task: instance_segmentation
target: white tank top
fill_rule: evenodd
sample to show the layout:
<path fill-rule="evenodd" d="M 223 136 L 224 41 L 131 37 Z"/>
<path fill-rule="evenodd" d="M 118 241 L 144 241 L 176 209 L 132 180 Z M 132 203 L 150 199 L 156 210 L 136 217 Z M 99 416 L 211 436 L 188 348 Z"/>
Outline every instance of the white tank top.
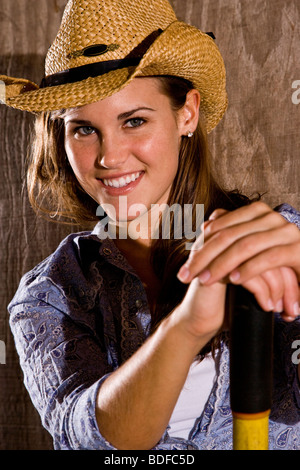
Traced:
<path fill-rule="evenodd" d="M 196 419 L 200 416 L 209 397 L 216 375 L 216 369 L 215 362 L 211 355 L 208 355 L 202 362 L 194 361 L 191 366 L 186 380 L 172 414 L 169 424 L 170 426 L 169 435 L 173 437 L 179 437 L 187 439 Z"/>

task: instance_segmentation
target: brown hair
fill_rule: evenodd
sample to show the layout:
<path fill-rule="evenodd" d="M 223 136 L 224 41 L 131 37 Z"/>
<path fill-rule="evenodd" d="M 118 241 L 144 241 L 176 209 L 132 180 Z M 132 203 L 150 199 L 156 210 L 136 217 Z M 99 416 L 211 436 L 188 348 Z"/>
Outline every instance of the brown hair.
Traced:
<path fill-rule="evenodd" d="M 58 222 L 69 224 L 87 225 L 98 220 L 96 213 L 98 205 L 82 188 L 78 182 L 70 165 L 65 151 L 64 142 L 64 122 L 62 118 L 63 111 L 58 112 L 43 112 L 36 118 L 31 152 L 28 159 L 27 181 L 27 185 L 29 200 L 32 206 L 37 213 Z"/>
<path fill-rule="evenodd" d="M 248 198 L 240 194 L 237 190 L 227 191 L 221 188 L 216 179 L 212 166 L 212 160 L 209 150 L 205 122 L 200 109 L 200 116 L 197 128 L 192 138 L 183 137 L 179 157 L 178 171 L 171 190 L 168 203 L 169 208 L 175 203 L 182 205 L 191 204 L 193 208 L 193 216 L 195 221 L 197 204 L 204 204 L 204 220 L 217 208 L 232 210 L 251 202 Z M 159 239 L 154 241 L 152 245 L 152 263 L 156 273 L 161 280 L 161 288 L 153 314 L 152 323 L 152 329 L 181 302 L 186 292 L 188 286 L 181 283 L 177 278 L 177 273 L 189 255 L 185 245 L 188 240 L 184 238 L 179 240 L 171 236 L 170 239 Z M 194 86 L 188 81 L 174 77 L 160 77 L 162 92 L 169 96 L 173 108 L 176 112 L 184 105 L 188 91 Z M 216 336 L 206 347 L 199 356 L 203 356 L 209 351 L 214 350 L 219 346 L 220 336 Z"/>
<path fill-rule="evenodd" d="M 63 111 L 42 114 L 36 120 L 34 140 L 29 164 L 27 181 L 30 202 L 35 210 L 61 222 L 84 224 L 97 221 L 96 212 L 98 205 L 80 186 L 68 161 L 64 147 L 64 132 Z M 212 167 L 212 160 L 209 153 L 205 123 L 201 111 L 198 126 L 192 138 L 183 137 L 179 155 L 178 171 L 171 189 L 168 204 L 170 208 L 175 203 L 182 205 L 189 204 L 193 207 L 194 223 L 197 204 L 204 204 L 206 220 L 216 207 L 231 210 L 249 203 L 249 199 L 235 191 L 227 191 L 221 188 L 217 182 Z M 156 274 L 161 281 L 161 289 L 152 315 L 152 329 L 156 328 L 160 321 L 170 313 L 182 300 L 188 287 L 177 279 L 177 272 L 187 258 L 189 253 L 185 248 L 186 238 L 176 239 L 171 233 L 170 239 L 160 238 L 152 242 L 152 263 Z M 189 81 L 176 77 L 158 77 L 161 85 L 161 91 L 170 98 L 172 108 L 176 112 L 184 105 L 188 91 L 194 87 Z M 208 345 L 207 350 L 214 349 L 219 345 L 219 336 Z"/>

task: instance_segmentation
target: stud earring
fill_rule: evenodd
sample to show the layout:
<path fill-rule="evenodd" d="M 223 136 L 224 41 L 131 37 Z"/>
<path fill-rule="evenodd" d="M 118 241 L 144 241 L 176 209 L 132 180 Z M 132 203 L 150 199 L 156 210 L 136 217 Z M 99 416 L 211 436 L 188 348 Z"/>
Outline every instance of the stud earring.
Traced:
<path fill-rule="evenodd" d="M 189 131 L 187 135 L 188 138 L 191 138 L 192 137 L 194 133 L 190 131 Z"/>

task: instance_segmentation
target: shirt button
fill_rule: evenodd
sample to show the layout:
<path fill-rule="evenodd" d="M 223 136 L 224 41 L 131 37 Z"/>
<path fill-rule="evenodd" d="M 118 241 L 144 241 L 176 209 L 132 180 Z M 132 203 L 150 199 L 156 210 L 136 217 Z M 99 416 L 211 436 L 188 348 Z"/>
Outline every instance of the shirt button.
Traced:
<path fill-rule="evenodd" d="M 142 302 L 139 298 L 138 300 L 136 300 L 135 304 L 137 308 L 140 308 L 142 306 Z"/>
<path fill-rule="evenodd" d="M 111 250 L 109 248 L 105 248 L 104 247 L 103 252 L 105 255 L 110 255 L 111 254 Z"/>

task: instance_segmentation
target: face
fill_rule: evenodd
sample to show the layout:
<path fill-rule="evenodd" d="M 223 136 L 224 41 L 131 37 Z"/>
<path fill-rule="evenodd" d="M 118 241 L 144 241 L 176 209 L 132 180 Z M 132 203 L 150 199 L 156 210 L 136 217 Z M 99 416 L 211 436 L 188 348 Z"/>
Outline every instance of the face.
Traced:
<path fill-rule="evenodd" d="M 141 214 L 136 210 L 137 204 L 148 212 L 152 204 L 167 203 L 169 192 L 178 168 L 178 158 L 181 139 L 189 130 L 190 111 L 184 108 L 176 113 L 171 107 L 169 98 L 160 91 L 159 81 L 154 78 L 137 78 L 121 91 L 101 101 L 81 107 L 67 110 L 65 116 L 65 148 L 71 166 L 79 183 L 88 194 L 101 205 L 110 217 L 119 221 L 129 221 Z"/>

